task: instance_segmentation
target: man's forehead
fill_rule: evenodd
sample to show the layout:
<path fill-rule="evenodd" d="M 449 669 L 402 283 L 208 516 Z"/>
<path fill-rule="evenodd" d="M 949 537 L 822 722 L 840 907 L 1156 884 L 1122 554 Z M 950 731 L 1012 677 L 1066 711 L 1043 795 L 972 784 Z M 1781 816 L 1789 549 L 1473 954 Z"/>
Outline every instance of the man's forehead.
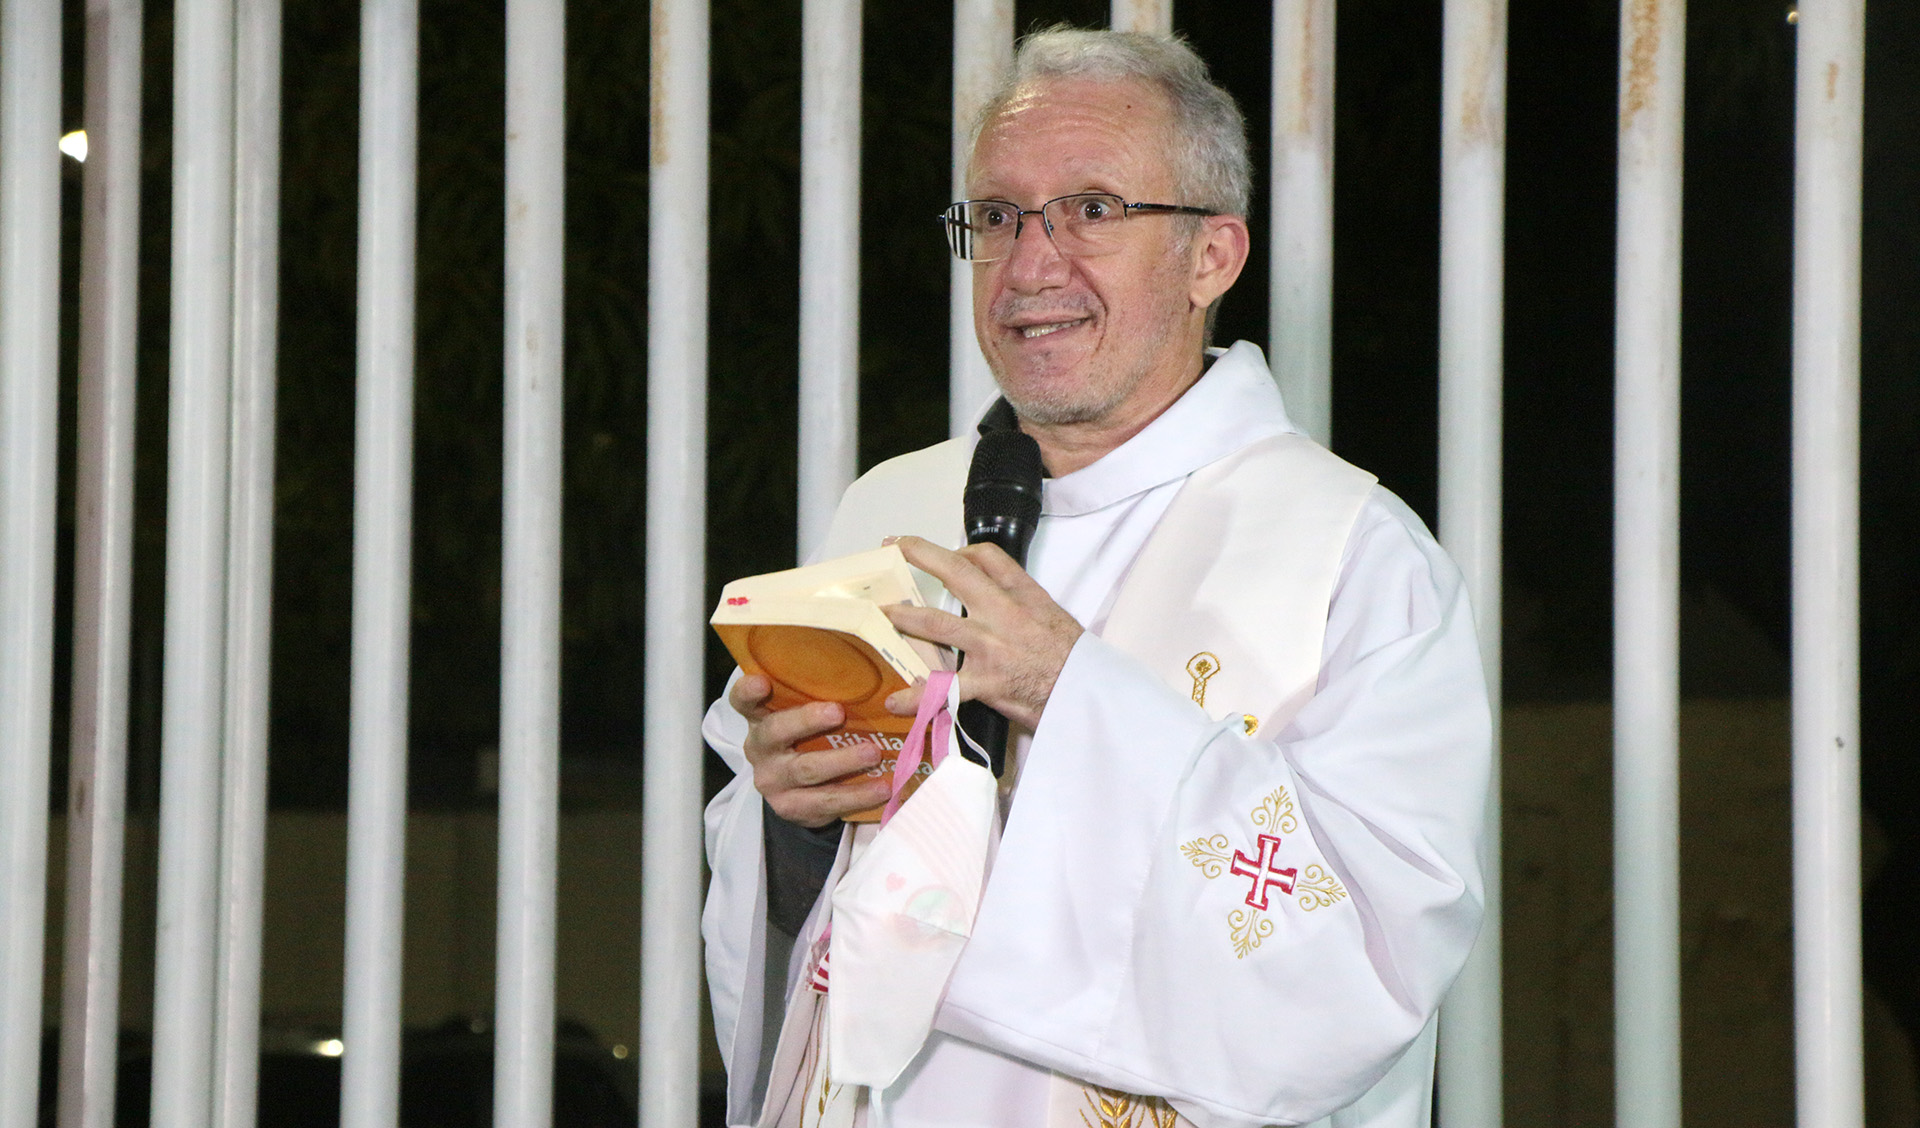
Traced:
<path fill-rule="evenodd" d="M 1137 77 L 1082 75 L 1078 76 L 1046 76 L 1029 80 L 1016 88 L 1005 102 L 1004 109 L 1009 110 L 1052 102 L 1118 100 L 1138 110 L 1164 107 L 1166 100 L 1164 92 L 1155 84 Z"/>
<path fill-rule="evenodd" d="M 1042 78 L 1020 86 L 982 126 L 969 163 L 969 184 L 993 180 L 1001 170 L 996 159 L 1007 149 L 1042 141 L 1047 154 L 1066 170 L 1069 165 L 1093 175 L 1118 172 L 1153 175 L 1161 170 L 1139 167 L 1143 159 L 1158 165 L 1165 157 L 1164 143 L 1169 107 L 1165 93 L 1152 84 L 1134 78 Z"/>

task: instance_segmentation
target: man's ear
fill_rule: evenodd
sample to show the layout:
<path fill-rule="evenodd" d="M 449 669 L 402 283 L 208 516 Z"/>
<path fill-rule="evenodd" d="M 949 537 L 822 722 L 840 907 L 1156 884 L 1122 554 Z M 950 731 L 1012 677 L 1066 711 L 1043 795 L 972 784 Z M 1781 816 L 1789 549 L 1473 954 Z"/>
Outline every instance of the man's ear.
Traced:
<path fill-rule="evenodd" d="M 1223 215 L 1205 218 L 1203 231 L 1195 239 L 1194 271 L 1190 288 L 1190 300 L 1196 308 L 1207 308 L 1235 283 L 1249 257 L 1250 233 L 1245 219 L 1237 216 Z"/>

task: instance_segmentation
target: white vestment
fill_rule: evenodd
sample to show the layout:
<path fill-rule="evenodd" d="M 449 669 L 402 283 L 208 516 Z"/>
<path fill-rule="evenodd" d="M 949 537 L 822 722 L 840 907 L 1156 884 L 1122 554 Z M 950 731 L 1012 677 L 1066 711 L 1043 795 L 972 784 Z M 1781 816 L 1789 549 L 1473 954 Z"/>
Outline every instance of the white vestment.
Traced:
<path fill-rule="evenodd" d="M 1100 637 L 1116 613 L 1138 632 L 1143 592 L 1127 583 L 1175 498 L 1194 474 L 1292 431 L 1258 349 L 1242 342 L 1220 356 L 1190 391 L 1139 434 L 1091 466 L 1046 483 L 1042 518 L 1027 569 L 1089 632 L 1075 645 L 1032 738 L 1019 740 L 1007 775 L 1018 780 L 978 917 L 926 1047 L 870 1110 L 874 1125 L 1042 1128 L 1068 1077 L 1089 1085 L 1087 1121 L 1146 1124 L 1155 1116 L 1119 1093 L 1160 1099 L 1201 1128 L 1322 1121 L 1337 1128 L 1415 1128 L 1428 1120 L 1435 1009 L 1471 947 L 1481 913 L 1480 836 L 1491 740 L 1482 672 L 1467 602 L 1455 569 L 1409 509 L 1377 485 L 1360 495 L 1333 577 L 1311 696 L 1263 718 L 1235 711 L 1233 678 L 1255 663 L 1219 661 L 1199 634 L 1187 670 L 1171 672 Z M 729 1067 L 729 1124 L 751 1123 L 766 1006 L 781 1007 L 781 975 L 766 976 L 761 804 L 740 748 L 746 725 L 722 700 L 709 711 L 705 736 L 739 775 L 707 810 L 707 846 L 714 873 L 704 923 L 717 1033 Z M 849 490 L 823 556 L 871 548 L 881 534 L 913 533 L 957 544 L 957 498 L 919 504 L 916 486 L 957 481 L 970 445 L 962 439 L 884 464 Z M 1144 592 L 1179 626 L 1183 591 Z"/>

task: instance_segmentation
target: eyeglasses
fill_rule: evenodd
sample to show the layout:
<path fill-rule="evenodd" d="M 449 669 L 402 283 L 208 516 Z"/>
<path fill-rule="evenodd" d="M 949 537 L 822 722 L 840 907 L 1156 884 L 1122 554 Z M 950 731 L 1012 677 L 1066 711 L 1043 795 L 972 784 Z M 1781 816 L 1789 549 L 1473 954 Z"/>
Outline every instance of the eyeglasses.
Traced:
<path fill-rule="evenodd" d="M 961 200 L 949 206 L 941 216 L 952 253 L 961 261 L 989 262 L 1010 256 L 1024 225 L 1024 216 L 1038 215 L 1055 247 L 1063 254 L 1084 257 L 1110 254 L 1120 250 L 1124 220 L 1136 212 L 1212 216 L 1220 213 L 1198 207 L 1153 203 L 1130 203 L 1116 195 L 1104 193 L 1080 193 L 1054 198 L 1036 209 L 1023 209 L 1005 200 Z"/>

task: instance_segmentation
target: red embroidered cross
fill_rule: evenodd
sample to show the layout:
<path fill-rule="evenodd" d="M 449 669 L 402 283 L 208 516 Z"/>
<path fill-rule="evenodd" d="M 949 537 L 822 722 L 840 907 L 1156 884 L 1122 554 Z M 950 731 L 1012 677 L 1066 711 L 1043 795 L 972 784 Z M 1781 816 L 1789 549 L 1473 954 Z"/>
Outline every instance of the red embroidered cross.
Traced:
<path fill-rule="evenodd" d="M 1259 853 L 1257 858 L 1250 858 L 1236 850 L 1230 870 L 1235 875 L 1255 878 L 1245 901 L 1247 905 L 1263 911 L 1268 909 L 1268 886 L 1279 885 L 1284 894 L 1292 894 L 1297 873 L 1295 868 L 1280 868 L 1275 865 L 1275 856 L 1282 840 L 1274 835 L 1262 834 L 1258 836 Z"/>

